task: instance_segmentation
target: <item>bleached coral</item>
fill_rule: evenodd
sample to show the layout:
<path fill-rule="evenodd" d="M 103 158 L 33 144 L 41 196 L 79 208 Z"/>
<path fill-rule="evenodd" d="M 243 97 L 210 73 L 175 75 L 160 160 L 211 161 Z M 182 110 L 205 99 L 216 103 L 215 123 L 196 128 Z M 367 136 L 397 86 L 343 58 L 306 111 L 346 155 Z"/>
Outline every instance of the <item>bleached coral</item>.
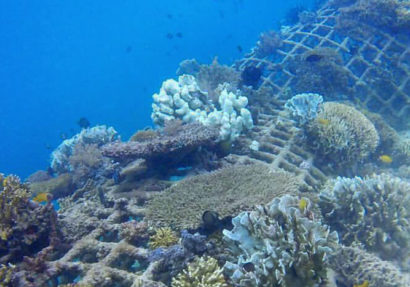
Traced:
<path fill-rule="evenodd" d="M 318 113 L 322 109 L 323 98 L 321 95 L 313 93 L 304 93 L 302 94 L 298 94 L 294 96 L 285 103 L 285 108 L 289 111 L 291 115 L 298 123 L 303 125 L 312 120 L 316 118 Z"/>
<path fill-rule="evenodd" d="M 211 257 L 201 257 L 189 264 L 187 269 L 185 270 L 172 280 L 172 287 L 228 287 L 228 286 L 222 273 L 223 269 L 218 266 L 217 260 Z"/>
<path fill-rule="evenodd" d="M 303 199 L 307 205 L 300 208 L 300 200 L 297 196 L 286 195 L 274 199 L 269 205 L 257 207 L 254 211 L 241 213 L 233 219 L 233 231 L 224 230 L 223 234 L 231 253 L 238 260 L 227 261 L 224 267 L 235 286 L 254 286 L 262 287 L 281 286 L 285 287 L 296 286 L 315 286 L 326 278 L 327 255 L 331 253 L 338 240 L 336 232 L 330 233 L 328 228 L 319 222 L 312 219 L 311 202 L 307 199 Z"/>
<path fill-rule="evenodd" d="M 250 111 L 246 108 L 248 101 L 247 97 L 240 96 L 230 91 L 226 88 L 223 88 L 219 95 L 217 103 L 212 102 L 207 93 L 202 91 L 199 87 L 195 78 L 190 75 L 183 75 L 179 77 L 178 82 L 172 79 L 167 80 L 163 83 L 159 93 L 153 95 L 154 102 L 152 105 L 153 111 L 151 116 L 155 124 L 160 126 L 164 126 L 166 121 L 179 119 L 187 123 L 196 121 L 209 126 L 215 126 L 220 127 L 220 140 L 235 140 L 243 130 L 253 128 L 253 121 Z"/>
<path fill-rule="evenodd" d="M 95 144 L 93 145 L 101 146 L 107 143 L 114 141 L 117 137 L 117 133 L 113 127 L 108 127 L 104 125 L 101 125 L 90 128 L 84 129 L 79 133 L 69 139 L 64 140 L 52 153 L 51 158 L 51 166 L 54 171 L 58 173 L 63 173 L 68 172 L 72 170 L 70 163 L 70 156 L 73 154 L 75 146 L 83 144 L 84 145 Z"/>
<path fill-rule="evenodd" d="M 358 177 L 354 178 L 338 178 L 321 191 L 320 196 L 320 204 L 322 212 L 327 224 L 339 233 L 342 243 L 349 246 L 355 244 L 362 244 L 369 251 L 375 252 L 384 259 L 396 259 L 403 258 L 410 253 L 408 250 L 410 243 L 410 214 L 409 210 L 410 202 L 410 183 L 395 177 L 385 174 L 373 175 L 363 179 Z"/>

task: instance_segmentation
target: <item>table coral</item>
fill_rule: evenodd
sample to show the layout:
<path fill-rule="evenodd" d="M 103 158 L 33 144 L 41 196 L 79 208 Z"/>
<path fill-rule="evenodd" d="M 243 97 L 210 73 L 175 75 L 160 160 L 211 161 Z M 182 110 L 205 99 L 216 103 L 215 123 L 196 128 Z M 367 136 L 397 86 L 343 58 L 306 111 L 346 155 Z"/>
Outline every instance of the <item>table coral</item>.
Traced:
<path fill-rule="evenodd" d="M 339 233 L 341 242 L 349 246 L 355 244 L 362 244 L 369 251 L 375 252 L 384 259 L 397 259 L 404 258 L 409 255 L 410 237 L 410 214 L 409 210 L 410 202 L 410 183 L 387 174 L 381 174 L 363 178 L 338 178 L 321 191 L 319 203 L 326 222 L 331 228 Z"/>
<path fill-rule="evenodd" d="M 228 287 L 228 286 L 222 273 L 223 269 L 218 266 L 217 260 L 211 257 L 201 257 L 196 259 L 187 266 L 189 267 L 172 280 L 172 287 Z"/>
<path fill-rule="evenodd" d="M 316 286 L 326 278 L 327 255 L 332 252 L 338 241 L 337 232 L 329 232 L 328 227 L 314 220 L 310 209 L 312 205 L 310 200 L 303 211 L 299 208 L 300 198 L 288 194 L 275 199 L 266 206 L 259 206 L 250 212 L 243 212 L 233 219 L 234 228 L 230 231 L 224 230 L 224 238 L 233 258 L 225 264 L 224 269 L 236 286 L 247 287 L 253 286 L 266 287 Z"/>
<path fill-rule="evenodd" d="M 233 216 L 258 204 L 266 203 L 275 197 L 286 193 L 297 194 L 301 188 L 302 184 L 293 174 L 279 170 L 270 170 L 268 165 L 256 164 L 254 165 L 230 167 L 206 174 L 197 176 L 180 181 L 156 196 L 148 203 L 146 215 L 147 220 L 153 224 L 163 226 L 170 226 L 178 230 L 196 228 L 202 223 L 202 216 L 205 211 L 212 211 L 218 213 L 221 219 L 227 216 Z"/>

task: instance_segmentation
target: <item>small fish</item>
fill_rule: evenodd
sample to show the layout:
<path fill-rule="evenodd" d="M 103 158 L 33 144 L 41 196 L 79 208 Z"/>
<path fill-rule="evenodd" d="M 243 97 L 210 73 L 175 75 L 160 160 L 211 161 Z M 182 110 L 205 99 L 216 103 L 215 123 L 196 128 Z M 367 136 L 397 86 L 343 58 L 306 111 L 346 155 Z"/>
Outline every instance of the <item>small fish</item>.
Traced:
<path fill-rule="evenodd" d="M 299 208 L 301 212 L 302 210 L 302 212 L 306 210 L 304 209 L 306 209 L 308 205 L 308 201 L 304 198 L 301 198 L 299 202 Z"/>
<path fill-rule="evenodd" d="M 61 134 L 60 132 L 60 137 L 62 140 L 66 140 L 68 137 L 66 133 L 62 132 Z"/>
<path fill-rule="evenodd" d="M 82 128 L 87 128 L 91 125 L 90 124 L 89 120 L 85 117 L 81 117 L 77 122 L 78 125 Z"/>
<path fill-rule="evenodd" d="M 253 263 L 249 262 L 245 263 L 244 263 L 242 267 L 243 267 L 243 269 L 247 272 L 251 272 L 255 271 L 255 267 Z"/>
<path fill-rule="evenodd" d="M 167 18 L 169 19 L 173 19 L 173 15 L 169 13 L 168 15 L 167 13 Z"/>
<path fill-rule="evenodd" d="M 173 39 L 173 37 L 174 37 L 172 33 L 167 33 L 166 36 L 167 39 Z"/>
<path fill-rule="evenodd" d="M 176 35 L 176 37 L 181 38 L 183 37 L 183 34 L 181 32 L 177 32 Z"/>
<path fill-rule="evenodd" d="M 32 200 L 36 202 L 41 203 L 48 202 L 50 197 L 50 194 L 45 192 L 43 192 L 38 194 L 32 199 Z"/>
<path fill-rule="evenodd" d="M 330 124 L 330 120 L 322 118 L 318 118 L 317 120 L 319 124 L 326 126 Z"/>
<path fill-rule="evenodd" d="M 392 157 L 388 155 L 381 155 L 380 157 L 379 155 L 379 160 L 384 163 L 389 164 L 391 164 L 393 161 Z"/>
<path fill-rule="evenodd" d="M 130 45 L 126 47 L 126 53 L 131 53 L 133 49 L 134 48 Z"/>
<path fill-rule="evenodd" d="M 238 52 L 242 53 L 243 52 L 243 48 L 239 45 L 237 45 L 237 48 Z"/>
<path fill-rule="evenodd" d="M 366 280 L 361 284 L 354 284 L 354 287 L 369 287 L 369 282 L 370 281 Z"/>

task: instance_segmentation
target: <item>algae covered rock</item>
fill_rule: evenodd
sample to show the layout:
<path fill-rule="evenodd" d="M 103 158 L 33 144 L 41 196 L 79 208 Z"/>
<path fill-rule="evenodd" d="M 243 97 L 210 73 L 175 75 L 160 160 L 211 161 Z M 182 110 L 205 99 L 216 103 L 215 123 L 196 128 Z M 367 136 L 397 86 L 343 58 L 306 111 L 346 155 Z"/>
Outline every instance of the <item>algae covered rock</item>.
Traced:
<path fill-rule="evenodd" d="M 364 159 L 374 152 L 379 143 L 379 136 L 375 127 L 371 121 L 359 111 L 352 107 L 344 104 L 333 102 L 327 102 L 323 104 L 323 109 L 318 114 L 316 120 L 312 121 L 308 129 L 309 142 L 318 155 L 337 166 L 347 166 Z"/>
<path fill-rule="evenodd" d="M 202 221 L 202 217 L 205 211 L 211 211 L 217 213 L 221 219 L 227 216 L 234 216 L 241 211 L 249 209 L 255 205 L 267 203 L 275 197 L 286 193 L 297 194 L 303 184 L 292 174 L 281 170 L 270 170 L 269 166 L 261 164 L 252 165 L 235 166 L 218 170 L 207 174 L 200 175 L 182 180 L 156 196 L 152 200 L 148 202 L 146 216 L 147 220 L 155 225 L 166 226 L 170 226 L 176 230 L 195 228 L 199 226 Z"/>
<path fill-rule="evenodd" d="M 313 220 L 313 214 L 311 210 L 311 202 L 307 199 L 289 195 L 285 195 L 275 199 L 266 206 L 259 206 L 251 212 L 243 212 L 233 219 L 234 228 L 230 231 L 223 230 L 224 237 L 233 259 L 226 262 L 224 269 L 236 286 L 249 286 L 268 287 L 316 286 L 326 278 L 327 255 L 332 252 L 338 241 L 337 232 L 330 233 L 328 227 L 323 225 L 318 221 Z"/>
<path fill-rule="evenodd" d="M 351 178 L 338 178 L 322 190 L 320 194 L 320 205 L 325 222 L 338 232 L 342 243 L 349 246 L 353 244 L 359 244 L 363 245 L 365 249 L 376 253 L 383 259 L 397 259 L 406 257 L 409 253 L 408 249 L 410 244 L 410 214 L 409 210 L 410 202 L 410 183 L 395 177 L 385 174 L 373 175 L 363 179 L 359 177 Z"/>

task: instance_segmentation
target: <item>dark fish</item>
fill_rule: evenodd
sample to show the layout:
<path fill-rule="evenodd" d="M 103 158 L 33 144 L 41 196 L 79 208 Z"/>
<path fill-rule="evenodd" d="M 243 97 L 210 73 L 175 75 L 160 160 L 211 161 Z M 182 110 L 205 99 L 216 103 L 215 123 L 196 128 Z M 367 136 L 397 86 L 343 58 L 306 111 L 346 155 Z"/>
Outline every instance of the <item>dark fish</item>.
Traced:
<path fill-rule="evenodd" d="M 237 49 L 241 54 L 243 52 L 243 48 L 239 45 L 237 45 Z"/>
<path fill-rule="evenodd" d="M 88 119 L 84 117 L 81 117 L 77 122 L 78 125 L 82 128 L 88 128 L 90 125 L 90 123 Z"/>
<path fill-rule="evenodd" d="M 173 37 L 174 37 L 172 33 L 167 33 L 166 36 L 168 39 L 173 39 Z"/>
<path fill-rule="evenodd" d="M 245 263 L 244 263 L 242 267 L 243 267 L 243 269 L 247 272 L 251 272 L 255 271 L 255 267 L 253 263 L 249 262 Z"/>
<path fill-rule="evenodd" d="M 309 55 L 308 58 L 307 56 L 305 60 L 308 62 L 317 62 L 321 60 L 322 58 L 322 56 L 317 54 L 311 54 L 313 55 Z"/>
<path fill-rule="evenodd" d="M 210 229 L 214 228 L 219 225 L 219 216 L 217 212 L 211 211 L 205 211 L 202 216 L 202 220 L 205 227 Z"/>
<path fill-rule="evenodd" d="M 168 15 L 167 13 L 167 18 L 170 19 L 174 18 L 173 17 L 173 15 L 169 13 Z"/>
<path fill-rule="evenodd" d="M 176 35 L 176 37 L 181 38 L 183 37 L 183 34 L 181 32 L 177 32 Z"/>
<path fill-rule="evenodd" d="M 47 150 L 51 150 L 52 149 L 51 145 L 46 143 L 45 146 L 45 147 Z"/>
<path fill-rule="evenodd" d="M 241 72 L 242 83 L 247 86 L 251 86 L 255 88 L 258 84 L 262 75 L 263 71 L 263 68 L 261 67 L 252 66 L 248 66 Z"/>
<path fill-rule="evenodd" d="M 126 53 L 131 53 L 133 49 L 133 47 L 131 46 L 127 46 L 126 49 Z"/>

